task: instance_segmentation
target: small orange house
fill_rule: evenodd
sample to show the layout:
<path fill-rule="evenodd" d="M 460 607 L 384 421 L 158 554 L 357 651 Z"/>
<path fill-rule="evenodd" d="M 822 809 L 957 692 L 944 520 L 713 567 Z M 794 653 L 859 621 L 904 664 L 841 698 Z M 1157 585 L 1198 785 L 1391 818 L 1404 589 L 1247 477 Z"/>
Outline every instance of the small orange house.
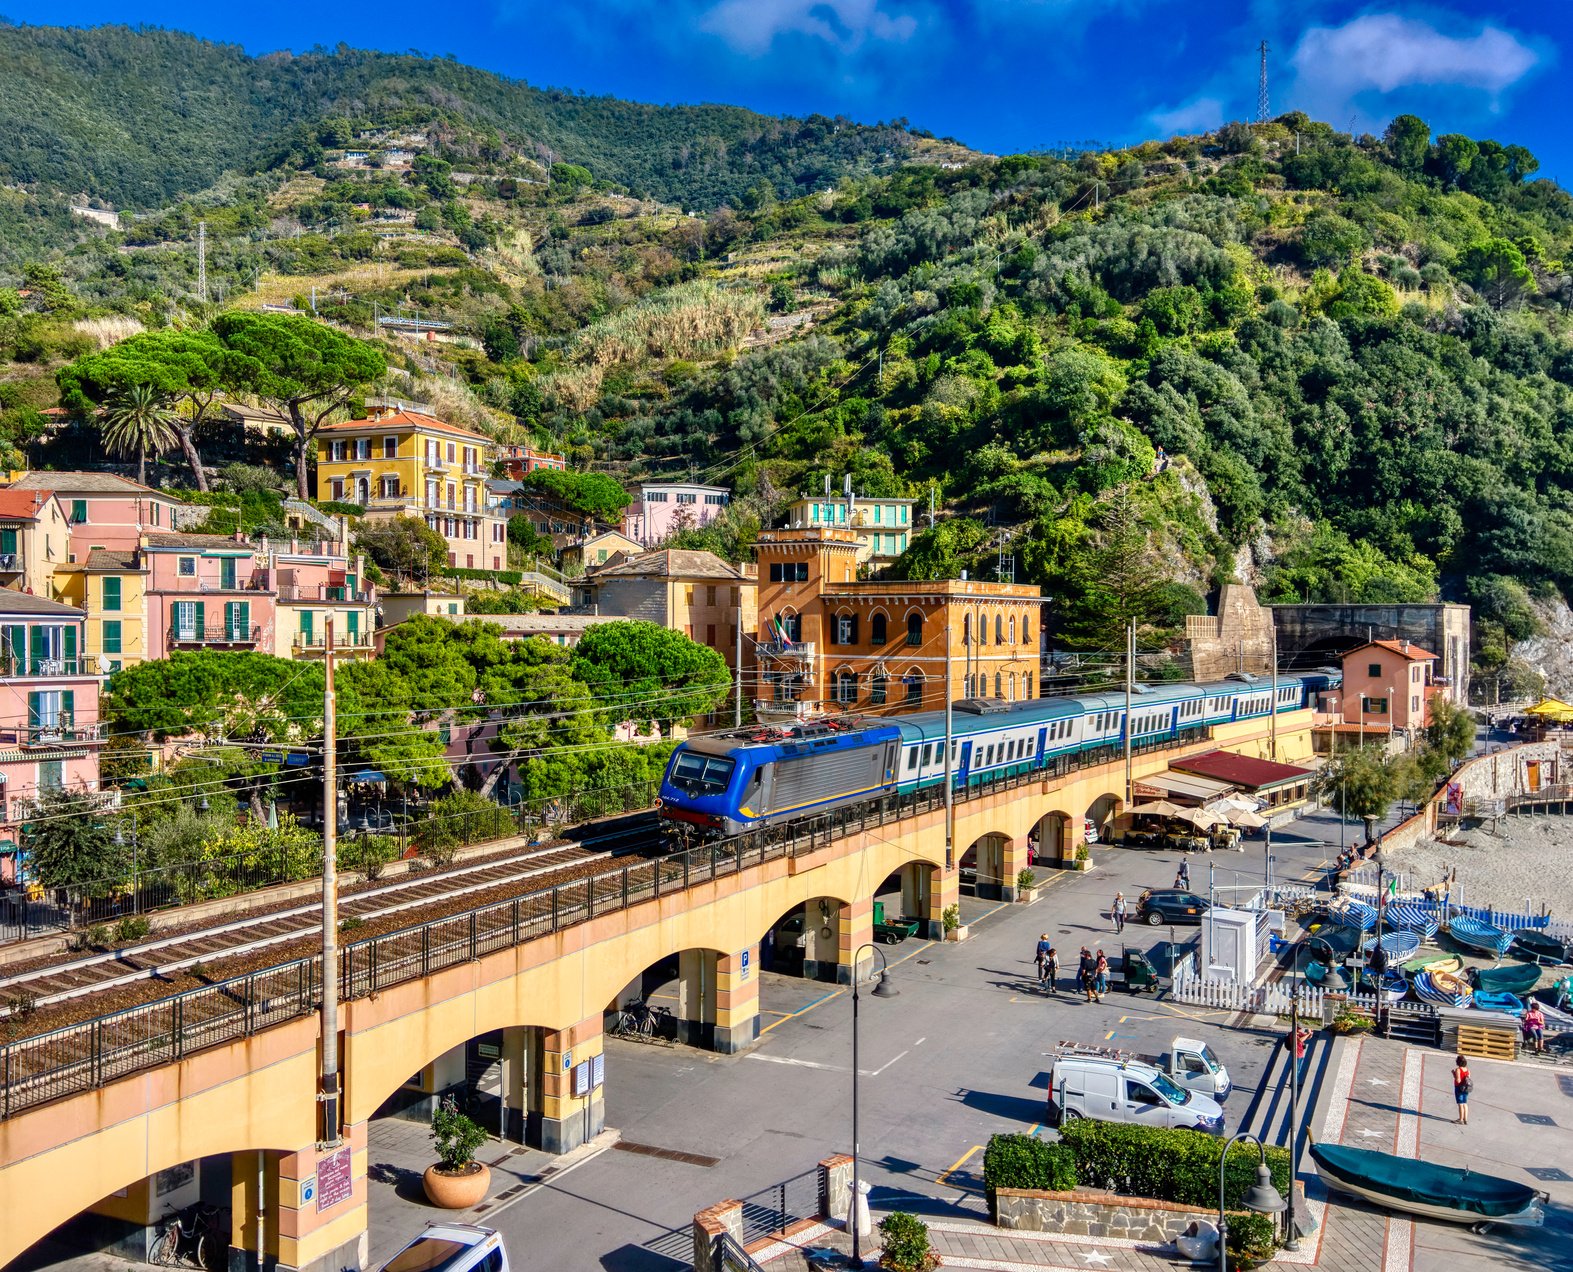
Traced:
<path fill-rule="evenodd" d="M 1441 687 L 1432 682 L 1438 656 L 1406 640 L 1373 640 L 1343 655 L 1342 717 L 1346 724 L 1361 724 L 1368 728 L 1405 732 L 1422 729 L 1429 722 L 1429 697 Z"/>

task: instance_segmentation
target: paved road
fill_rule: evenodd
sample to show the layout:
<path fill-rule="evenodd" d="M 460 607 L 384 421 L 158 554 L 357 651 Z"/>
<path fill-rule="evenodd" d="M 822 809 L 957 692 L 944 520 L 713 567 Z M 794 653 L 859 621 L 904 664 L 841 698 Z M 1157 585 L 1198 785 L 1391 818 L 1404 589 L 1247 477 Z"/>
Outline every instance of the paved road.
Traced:
<path fill-rule="evenodd" d="M 1062 1038 L 1133 1047 L 1163 1044 L 1174 1031 L 1202 1032 L 1229 1066 L 1239 1089 L 1229 1103 L 1233 1119 L 1244 1113 L 1274 1039 L 1265 1033 L 1224 1029 L 1225 1014 L 1117 995 L 1100 1004 L 1046 996 L 1036 987 L 1030 955 L 1041 931 L 1073 950 L 1084 942 L 1118 946 L 1104 912 L 1117 887 L 1132 899 L 1143 885 L 1171 883 L 1179 856 L 1099 847 L 1090 874 L 1054 873 L 1047 893 L 1032 907 L 963 899 L 972 937 L 958 946 L 909 941 L 890 951 L 899 998 L 862 1000 L 862 1148 L 875 1206 L 978 1215 L 981 1147 L 994 1132 L 1027 1130 L 1041 1121 L 1045 1096 L 1043 1051 Z M 687 1256 L 688 1224 L 695 1211 L 724 1198 L 744 1196 L 804 1171 L 850 1144 L 850 1001 L 846 992 L 766 973 L 762 986 L 765 1034 L 753 1053 L 727 1058 L 696 1050 L 608 1042 L 607 1119 L 632 1144 L 714 1159 L 714 1165 L 696 1165 L 629 1151 L 610 1150 L 487 1216 L 534 1267 L 584 1267 L 592 1253 L 601 1266 L 628 1272 L 675 1269 Z M 431 1216 L 395 1169 L 380 1171 L 373 1151 L 373 1172 L 393 1182 L 373 1184 L 373 1251 L 388 1253 Z M 1301 833 L 1274 837 L 1275 872 L 1281 879 L 1298 878 L 1330 856 L 1318 820 Z M 1219 884 L 1260 883 L 1264 875 L 1264 843 L 1212 859 Z M 507 1169 L 521 1176 L 543 1164 L 538 1154 L 510 1157 Z M 1206 889 L 1208 857 L 1192 858 L 1192 884 Z M 1127 927 L 1126 938 L 1144 945 L 1168 933 Z M 505 1173 L 494 1190 L 517 1182 Z"/>

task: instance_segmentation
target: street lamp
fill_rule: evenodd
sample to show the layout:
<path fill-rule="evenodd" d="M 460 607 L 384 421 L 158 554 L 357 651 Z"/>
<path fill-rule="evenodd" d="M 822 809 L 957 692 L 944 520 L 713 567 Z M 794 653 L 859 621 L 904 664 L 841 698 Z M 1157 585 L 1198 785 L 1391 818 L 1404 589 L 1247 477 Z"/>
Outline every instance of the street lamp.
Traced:
<path fill-rule="evenodd" d="M 1265 1146 L 1258 1137 L 1242 1131 L 1236 1133 L 1226 1144 L 1220 1159 L 1219 1181 L 1218 1265 L 1221 1272 L 1227 1272 L 1226 1236 L 1227 1232 L 1227 1220 L 1224 1195 L 1226 1166 L 1228 1153 L 1235 1143 L 1242 1140 L 1256 1144 L 1259 1150 L 1259 1163 L 1256 1173 L 1256 1182 L 1247 1190 L 1242 1199 L 1242 1207 L 1253 1212 L 1270 1215 L 1283 1212 L 1288 1204 L 1272 1183 L 1271 1173 L 1266 1163 Z"/>
<path fill-rule="evenodd" d="M 851 1232 L 851 1268 L 864 1267 L 860 1249 L 859 1172 L 859 969 L 862 952 L 867 949 L 878 955 L 881 965 L 871 995 L 885 999 L 897 996 L 899 992 L 889 979 L 888 966 L 884 952 L 874 943 L 866 943 L 855 950 L 852 961 L 852 1155 L 851 1192 L 848 1209 L 848 1226 Z"/>
<path fill-rule="evenodd" d="M 1384 1038 L 1389 1036 L 1389 1020 L 1383 981 L 1387 963 L 1387 956 L 1381 945 L 1385 906 L 1384 874 L 1386 862 L 1385 854 L 1380 845 L 1373 857 L 1378 870 L 1375 936 L 1375 942 L 1368 965 L 1373 977 L 1376 1000 L 1377 1032 Z"/>

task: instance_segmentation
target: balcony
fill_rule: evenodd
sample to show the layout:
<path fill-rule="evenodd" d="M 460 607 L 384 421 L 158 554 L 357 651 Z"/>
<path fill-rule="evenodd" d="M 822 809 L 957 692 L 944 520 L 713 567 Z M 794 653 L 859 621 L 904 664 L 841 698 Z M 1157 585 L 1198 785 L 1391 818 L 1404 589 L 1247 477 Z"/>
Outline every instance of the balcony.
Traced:
<path fill-rule="evenodd" d="M 101 675 L 97 656 L 81 653 L 71 658 L 34 656 L 18 657 L 13 651 L 5 651 L 0 657 L 0 678 L 28 678 L 95 677 Z"/>
<path fill-rule="evenodd" d="M 770 641 L 759 644 L 759 651 L 773 658 L 811 660 L 815 657 L 815 643 L 801 641 L 788 643 L 779 641 Z"/>
<path fill-rule="evenodd" d="M 371 598 L 369 590 L 358 590 L 352 591 L 341 585 L 307 585 L 281 584 L 277 590 L 277 600 L 282 603 L 322 603 L 369 604 Z"/>
<path fill-rule="evenodd" d="M 262 629 L 260 625 L 254 624 L 248 627 L 235 625 L 224 625 L 201 627 L 175 627 L 170 629 L 167 642 L 170 649 L 215 647 L 226 648 L 252 647 L 259 643 Z"/>
<path fill-rule="evenodd" d="M 0 553 L 0 575 L 20 573 L 24 567 L 21 555 L 17 553 Z"/>
<path fill-rule="evenodd" d="M 100 743 L 104 737 L 104 726 L 100 723 L 74 723 L 62 713 L 61 718 L 54 722 L 0 730 L 0 745 L 9 745 L 27 748 L 45 748 Z"/>
<path fill-rule="evenodd" d="M 336 632 L 334 640 L 335 652 L 373 651 L 375 646 L 372 632 Z M 322 653 L 325 649 L 326 640 L 325 633 L 315 631 L 310 633 L 296 632 L 292 640 L 292 646 L 296 651 L 306 653 Z"/>

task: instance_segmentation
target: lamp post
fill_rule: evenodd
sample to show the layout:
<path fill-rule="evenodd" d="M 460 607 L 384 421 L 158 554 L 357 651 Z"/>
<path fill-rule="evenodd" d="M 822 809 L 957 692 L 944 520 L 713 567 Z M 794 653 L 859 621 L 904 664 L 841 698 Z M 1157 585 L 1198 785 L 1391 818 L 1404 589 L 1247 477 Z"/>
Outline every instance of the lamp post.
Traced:
<path fill-rule="evenodd" d="M 899 992 L 889 981 L 887 958 L 878 946 L 871 942 L 860 946 L 854 952 L 852 963 L 852 1150 L 851 1192 L 848 1209 L 848 1224 L 851 1234 L 851 1268 L 862 1268 L 859 1199 L 859 965 L 864 949 L 878 954 L 881 966 L 871 994 L 876 997 L 887 998 L 897 996 Z"/>
<path fill-rule="evenodd" d="M 1226 1166 L 1228 1153 L 1235 1143 L 1242 1140 L 1256 1144 L 1259 1150 L 1259 1163 L 1256 1174 L 1256 1181 L 1246 1192 L 1241 1202 L 1245 1209 L 1262 1214 L 1276 1214 L 1285 1211 L 1287 1202 L 1272 1184 L 1271 1173 L 1266 1163 L 1265 1146 L 1259 1138 L 1244 1131 L 1236 1133 L 1227 1143 L 1220 1158 L 1219 1185 L 1218 1263 L 1220 1272 L 1227 1272 L 1226 1236 L 1227 1232 L 1227 1219 L 1225 1201 Z"/>
<path fill-rule="evenodd" d="M 1383 984 L 1387 958 L 1381 944 L 1383 932 L 1385 904 L 1384 875 L 1386 860 L 1384 851 L 1379 846 L 1373 858 L 1378 870 L 1375 940 L 1368 967 L 1372 975 L 1376 1004 L 1376 1021 L 1378 1034 L 1384 1038 L 1389 1036 L 1389 1018 Z"/>

